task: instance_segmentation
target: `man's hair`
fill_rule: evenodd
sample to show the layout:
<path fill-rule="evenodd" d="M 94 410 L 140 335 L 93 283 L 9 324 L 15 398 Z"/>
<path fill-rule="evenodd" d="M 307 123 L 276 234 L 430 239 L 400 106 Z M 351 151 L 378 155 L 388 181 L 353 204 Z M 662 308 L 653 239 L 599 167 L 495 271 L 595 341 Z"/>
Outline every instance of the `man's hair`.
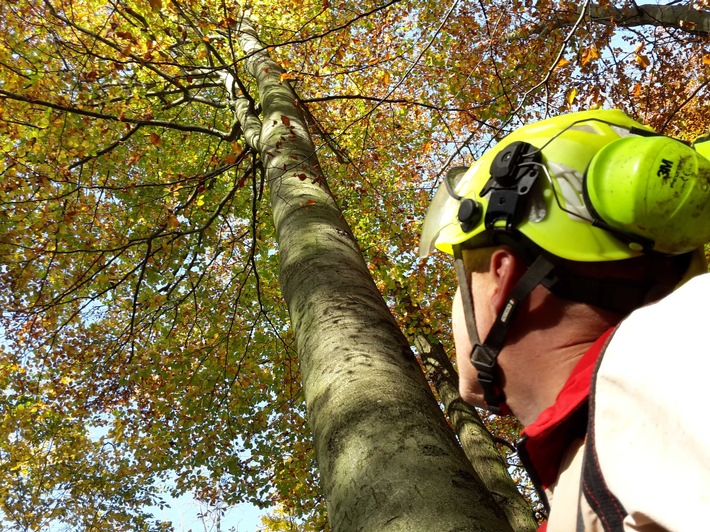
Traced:
<path fill-rule="evenodd" d="M 466 248 L 462 250 L 465 264 L 468 271 L 472 273 L 484 273 L 489 270 L 491 257 L 495 251 L 504 247 L 505 246 L 489 246 L 471 249 Z"/>

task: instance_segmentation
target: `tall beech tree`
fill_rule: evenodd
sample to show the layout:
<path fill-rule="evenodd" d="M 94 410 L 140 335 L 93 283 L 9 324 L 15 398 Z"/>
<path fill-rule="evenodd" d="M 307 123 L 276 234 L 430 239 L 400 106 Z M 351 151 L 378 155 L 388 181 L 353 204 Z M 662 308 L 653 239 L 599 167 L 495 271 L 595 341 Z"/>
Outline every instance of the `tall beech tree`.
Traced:
<path fill-rule="evenodd" d="M 449 336 L 447 313 L 454 281 L 444 258 L 415 259 L 416 235 L 430 192 L 449 164 L 467 164 L 509 130 L 530 119 L 595 105 L 618 106 L 665 132 L 691 138 L 708 131 L 708 5 L 702 2 L 641 5 L 630 3 L 385 1 L 357 3 L 299 0 L 285 2 L 208 0 L 25 0 L 0 4 L 0 144 L 4 156 L 0 186 L 0 304 L 2 308 L 1 378 L 0 511 L 7 529 L 41 530 L 53 521 L 74 528 L 171 529 L 145 510 L 169 494 L 189 493 L 216 512 L 243 501 L 274 507 L 314 529 L 357 530 L 530 530 L 534 525 L 531 512 L 518 497 L 508 473 L 510 456 L 499 456 L 474 411 L 462 410 L 455 392 L 455 375 L 440 353 Z M 514 430 L 506 420 L 486 419 L 490 429 L 512 439 Z"/>

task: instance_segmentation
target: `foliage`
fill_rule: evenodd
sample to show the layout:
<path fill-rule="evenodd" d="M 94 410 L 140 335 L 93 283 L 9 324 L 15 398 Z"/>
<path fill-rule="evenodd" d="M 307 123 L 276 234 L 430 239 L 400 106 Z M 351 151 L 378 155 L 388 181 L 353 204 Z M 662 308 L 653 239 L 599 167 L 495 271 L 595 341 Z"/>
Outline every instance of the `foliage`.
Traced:
<path fill-rule="evenodd" d="M 218 74 L 230 68 L 254 110 L 260 109 L 254 81 L 246 75 L 233 27 L 243 12 L 240 2 L 172 0 L 10 0 L 0 4 L 0 147 L 4 156 L 0 189 L 0 301 L 3 337 L 1 357 L 3 436 L 0 453 L 2 515 L 8 527 L 39 529 L 56 520 L 75 528 L 160 528 L 141 509 L 158 501 L 160 484 L 174 477 L 173 494 L 191 492 L 206 504 L 277 504 L 289 515 L 321 522 L 323 513 L 300 388 L 298 364 L 277 277 L 278 244 L 273 233 L 261 161 L 244 140 Z M 370 270 L 405 332 L 449 337 L 447 314 L 453 280 L 445 259 L 415 259 L 418 226 L 432 188 L 449 163 L 468 163 L 504 133 L 530 119 L 592 106 L 617 106 L 668 133 L 691 138 L 708 130 L 708 37 L 699 26 L 660 20 L 637 27 L 618 13 L 613 24 L 591 9 L 599 6 L 562 1 L 400 2 L 332 3 L 328 0 L 253 1 L 251 18 L 297 92 L 316 141 L 321 164 L 368 261 Z M 401 303 L 403 290 L 419 309 L 415 316 Z M 694 2 L 694 13 L 707 18 L 708 3 Z"/>

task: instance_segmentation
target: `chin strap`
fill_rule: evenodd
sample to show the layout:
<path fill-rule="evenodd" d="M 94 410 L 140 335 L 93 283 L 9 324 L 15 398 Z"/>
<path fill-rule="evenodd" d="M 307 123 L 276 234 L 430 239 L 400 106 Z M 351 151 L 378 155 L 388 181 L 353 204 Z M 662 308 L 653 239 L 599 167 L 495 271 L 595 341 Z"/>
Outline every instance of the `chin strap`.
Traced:
<path fill-rule="evenodd" d="M 518 282 L 512 291 L 483 343 L 480 342 L 476 326 L 472 294 L 463 260 L 461 246 L 453 246 L 455 265 L 460 287 L 466 324 L 473 347 L 470 359 L 478 373 L 478 379 L 483 389 L 486 406 L 488 410 L 496 414 L 504 415 L 511 413 L 505 402 L 505 397 L 500 384 L 496 359 L 504 345 L 508 331 L 520 303 L 525 300 L 532 290 L 546 278 L 554 268 L 554 264 L 548 259 L 542 255 L 538 256 Z"/>

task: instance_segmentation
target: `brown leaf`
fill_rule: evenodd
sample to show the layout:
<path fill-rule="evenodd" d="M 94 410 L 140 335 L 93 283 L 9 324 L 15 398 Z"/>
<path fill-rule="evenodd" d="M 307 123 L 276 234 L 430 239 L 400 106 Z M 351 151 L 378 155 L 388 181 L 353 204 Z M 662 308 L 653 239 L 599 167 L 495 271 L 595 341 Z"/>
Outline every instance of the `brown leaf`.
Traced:
<path fill-rule="evenodd" d="M 148 0 L 151 8 L 154 11 L 159 11 L 162 7 L 162 0 Z"/>
<path fill-rule="evenodd" d="M 282 121 L 283 125 L 288 126 L 290 125 L 290 120 L 287 116 L 283 115 L 281 115 L 281 123 Z"/>
<path fill-rule="evenodd" d="M 150 136 L 150 143 L 156 146 L 160 146 L 162 143 L 162 141 L 159 135 L 155 133 L 151 133 Z"/>
<path fill-rule="evenodd" d="M 238 142 L 234 141 L 230 143 L 230 145 L 233 151 L 238 157 L 239 154 L 240 156 L 243 151 L 243 147 Z"/>

